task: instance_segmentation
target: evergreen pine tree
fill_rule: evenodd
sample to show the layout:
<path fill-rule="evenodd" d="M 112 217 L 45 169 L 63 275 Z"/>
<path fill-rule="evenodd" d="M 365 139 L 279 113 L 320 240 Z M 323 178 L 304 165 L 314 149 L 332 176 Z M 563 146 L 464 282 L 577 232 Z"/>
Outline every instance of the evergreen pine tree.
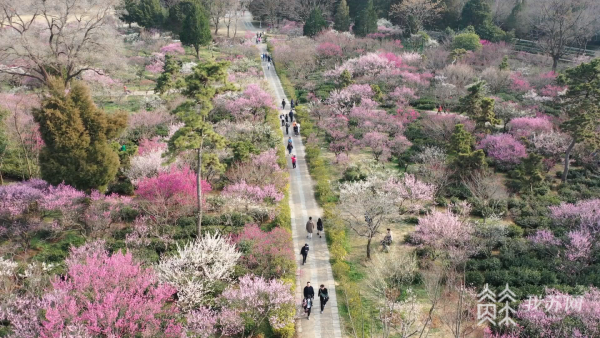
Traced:
<path fill-rule="evenodd" d="M 319 7 L 315 7 L 310 13 L 309 17 L 305 23 L 303 30 L 303 34 L 306 36 L 312 37 L 316 35 L 320 32 L 327 27 L 327 23 L 323 17 L 322 11 Z"/>
<path fill-rule="evenodd" d="M 369 34 L 377 32 L 377 21 L 378 19 L 376 11 L 373 4 L 373 0 L 368 0 L 366 7 L 359 15 L 357 19 L 355 20 L 354 33 L 359 36 L 365 36 Z"/>
<path fill-rule="evenodd" d="M 475 139 L 468 131 L 464 129 L 464 125 L 460 124 L 457 124 L 451 138 L 449 149 L 449 153 L 453 158 L 452 165 L 456 168 L 458 175 L 466 174 L 475 170 L 479 170 L 485 167 L 485 154 L 482 149 L 472 151 L 472 148 L 475 143 Z"/>
<path fill-rule="evenodd" d="M 174 112 L 185 125 L 175 133 L 169 141 L 169 150 L 171 154 L 175 155 L 183 151 L 194 150 L 197 155 L 197 229 L 199 237 L 201 233 L 202 207 L 201 176 L 203 165 L 204 152 L 209 145 L 215 148 L 219 148 L 225 145 L 225 139 L 214 131 L 208 117 L 213 108 L 212 101 L 216 95 L 235 89 L 232 85 L 227 82 L 227 62 L 211 62 L 198 64 L 191 75 L 187 76 L 185 80 L 186 86 L 182 93 L 190 99 L 178 107 Z M 217 166 L 214 156 L 210 158 L 213 166 Z"/>
<path fill-rule="evenodd" d="M 162 7 L 159 0 L 141 0 L 139 4 L 138 9 L 136 13 L 139 16 L 137 21 L 139 25 L 145 28 L 158 28 L 162 27 L 164 18 L 163 8 Z"/>
<path fill-rule="evenodd" d="M 119 167 L 119 157 L 109 144 L 109 140 L 117 137 L 126 125 L 127 117 L 125 113 L 108 114 L 96 107 L 91 97 L 89 90 L 83 83 L 75 82 L 67 94 L 61 81 L 53 80 L 50 85 L 50 95 L 42 101 L 41 108 L 33 111 L 35 121 L 39 123 L 41 136 L 45 144 L 39 155 L 42 178 L 54 185 L 64 182 L 78 189 L 88 191 L 93 189 L 104 190 L 108 183 L 113 180 Z"/>
<path fill-rule="evenodd" d="M 202 3 L 198 0 L 185 0 L 177 3 L 171 6 L 168 11 L 168 16 L 165 21 L 165 27 L 178 36 L 181 34 L 183 27 L 183 23 L 188 13 L 190 13 L 192 7 L 195 6 L 203 7 Z"/>
<path fill-rule="evenodd" d="M 474 137 L 465 129 L 463 124 L 457 124 L 451 137 L 450 144 L 448 149 L 450 154 L 457 155 L 461 153 L 467 154 L 471 152 L 472 146 L 474 145 L 475 141 Z"/>
<path fill-rule="evenodd" d="M 351 22 L 350 21 L 349 7 L 348 6 L 346 0 L 341 0 L 337 8 L 334 20 L 334 29 L 341 32 L 349 31 Z"/>
<path fill-rule="evenodd" d="M 189 7 L 189 11 L 183 23 L 182 30 L 180 34 L 180 39 L 183 44 L 193 46 L 196 52 L 197 58 L 199 59 L 200 46 L 208 45 L 212 40 L 209 21 L 203 7 L 193 4 Z"/>
<path fill-rule="evenodd" d="M 165 62 L 164 69 L 162 73 L 158 78 L 156 82 L 156 86 L 154 90 L 155 93 L 163 94 L 172 88 L 176 86 L 176 77 L 179 73 L 181 68 L 178 62 L 174 59 L 172 55 L 167 54 L 165 57 Z"/>
<path fill-rule="evenodd" d="M 543 184 L 544 180 L 543 166 L 542 161 L 543 157 L 534 153 L 530 153 L 527 158 L 523 159 L 520 165 L 516 170 L 518 178 L 520 179 L 523 192 L 533 193 L 533 189 Z"/>
<path fill-rule="evenodd" d="M 340 84 L 340 88 L 344 88 L 354 83 L 353 79 L 352 81 L 352 76 L 350 72 L 346 69 L 342 71 L 342 72 L 339 79 Z"/>
<path fill-rule="evenodd" d="M 501 122 L 496 117 L 494 111 L 494 99 L 484 97 L 485 91 L 485 81 L 480 81 L 468 87 L 468 94 L 459 100 L 460 112 L 464 113 L 476 122 L 477 130 L 486 132 L 490 132 L 492 128 Z"/>
<path fill-rule="evenodd" d="M 501 63 L 500 62 L 499 68 L 500 70 L 505 71 L 510 70 L 509 67 L 508 60 L 508 56 L 504 56 Z"/>
<path fill-rule="evenodd" d="M 588 63 L 583 63 L 576 67 L 568 70 L 558 78 L 558 83 L 568 87 L 566 94 L 561 97 L 562 110 L 566 115 L 566 119 L 561 126 L 561 130 L 567 133 L 572 137 L 572 141 L 569 145 L 565 153 L 562 181 L 566 182 L 568 176 L 570 156 L 575 144 L 584 142 L 600 149 L 600 134 L 597 132 L 600 127 L 600 58 L 596 58 Z"/>
<path fill-rule="evenodd" d="M 461 16 L 461 21 L 462 27 L 466 27 L 470 25 L 474 26 L 476 29 L 480 26 L 485 25 L 483 24 L 491 20 L 492 16 L 490 7 L 486 0 L 469 0 L 463 8 Z"/>
<path fill-rule="evenodd" d="M 119 14 L 119 19 L 128 24 L 130 28 L 132 23 L 138 22 L 140 19 L 139 7 L 138 0 L 121 0 L 120 4 L 116 8 Z"/>

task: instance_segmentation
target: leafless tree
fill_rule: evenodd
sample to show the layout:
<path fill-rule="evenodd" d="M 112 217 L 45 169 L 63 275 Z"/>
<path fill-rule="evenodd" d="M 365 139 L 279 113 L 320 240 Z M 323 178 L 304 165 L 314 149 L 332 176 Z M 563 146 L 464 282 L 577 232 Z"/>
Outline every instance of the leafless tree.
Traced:
<path fill-rule="evenodd" d="M 293 0 L 295 10 L 290 11 L 290 13 L 284 13 L 284 16 L 290 19 L 304 21 L 308 18 L 310 13 L 314 8 L 319 7 L 322 11 L 324 15 L 329 16 L 332 12 L 337 1 L 333 0 Z"/>
<path fill-rule="evenodd" d="M 455 171 L 451 169 L 447 162 L 447 155 L 443 149 L 436 147 L 427 147 L 420 153 L 414 156 L 414 161 L 420 164 L 417 171 L 417 175 L 426 182 L 434 185 L 436 188 L 435 196 L 439 196 L 443 192 L 445 187 L 450 183 L 451 178 Z"/>
<path fill-rule="evenodd" d="M 485 170 L 483 171 L 477 171 L 472 173 L 466 177 L 463 178 L 463 182 L 470 192 L 473 197 L 477 199 L 482 206 L 482 215 L 485 222 L 488 217 L 493 216 L 496 209 L 499 203 L 502 199 L 507 197 L 505 192 L 497 178 L 491 170 Z"/>
<path fill-rule="evenodd" d="M 211 20 L 215 28 L 214 32 L 215 36 L 218 32 L 221 21 L 226 15 L 233 6 L 233 0 L 202 0 L 203 3 L 209 14 Z"/>
<path fill-rule="evenodd" d="M 430 0 L 405 0 L 400 3 L 392 5 L 390 12 L 391 16 L 396 17 L 402 22 L 407 23 L 411 22 L 415 24 L 405 24 L 411 34 L 415 34 L 422 29 L 424 24 L 438 17 L 444 8 L 440 4 L 441 2 Z"/>
<path fill-rule="evenodd" d="M 248 8 L 252 13 L 256 17 L 264 18 L 274 27 L 279 21 L 282 17 L 285 11 L 290 11 L 289 3 L 284 0 L 252 0 L 249 4 Z"/>
<path fill-rule="evenodd" d="M 229 5 L 223 19 L 224 24 L 227 28 L 227 38 L 231 37 L 230 34 L 230 30 L 233 24 L 234 32 L 233 38 L 235 38 L 237 34 L 237 26 L 240 15 L 240 11 L 242 11 L 242 5 L 240 0 L 229 0 Z"/>
<path fill-rule="evenodd" d="M 120 64 L 118 58 L 121 42 L 115 29 L 116 22 L 111 13 L 118 0 L 49 0 L 45 1 L 31 0 L 16 1 L 10 0 L 0 0 L 0 73 L 29 77 L 46 84 L 50 77 L 61 77 L 66 84 L 86 70 L 92 70 L 101 73 L 101 69 L 106 69 Z"/>
<path fill-rule="evenodd" d="M 583 46 L 597 33 L 600 28 L 600 2 L 596 0 L 536 0 L 538 1 L 528 2 L 526 9 L 526 14 L 524 17 L 528 18 L 530 33 L 533 39 L 538 41 L 538 46 L 548 55 L 553 59 L 553 70 L 556 70 L 559 61 L 567 52 L 567 47 L 575 45 Z"/>
<path fill-rule="evenodd" d="M 495 24 L 502 26 L 512 11 L 517 2 L 522 0 L 493 0 L 491 3 L 492 19 Z"/>

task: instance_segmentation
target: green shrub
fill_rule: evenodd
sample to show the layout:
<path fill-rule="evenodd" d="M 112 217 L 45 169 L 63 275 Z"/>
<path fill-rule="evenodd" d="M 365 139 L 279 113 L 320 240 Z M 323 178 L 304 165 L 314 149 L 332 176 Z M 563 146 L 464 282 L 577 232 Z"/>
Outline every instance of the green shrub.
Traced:
<path fill-rule="evenodd" d="M 132 222 L 138 217 L 139 213 L 139 211 L 129 206 L 123 206 L 119 211 L 119 217 L 125 222 Z"/>
<path fill-rule="evenodd" d="M 412 106 L 417 109 L 422 110 L 434 110 L 436 107 L 436 103 L 435 99 L 426 97 L 423 97 L 411 102 L 411 106 Z"/>
<path fill-rule="evenodd" d="M 110 184 L 108 188 L 107 193 L 110 194 L 115 193 L 121 195 L 133 196 L 134 194 L 134 187 L 131 181 L 127 180 L 119 180 Z"/>
<path fill-rule="evenodd" d="M 457 34 L 454 38 L 452 49 L 464 49 L 470 51 L 476 51 L 481 49 L 482 45 L 480 41 L 480 37 L 475 33 L 464 32 L 466 33 Z"/>
<path fill-rule="evenodd" d="M 518 238 L 523 236 L 524 230 L 520 227 L 519 226 L 514 224 L 510 224 L 508 227 L 508 233 L 507 235 L 512 238 Z"/>
<path fill-rule="evenodd" d="M 476 287 L 478 287 L 484 284 L 485 279 L 482 273 L 481 273 L 477 271 L 470 271 L 465 274 L 465 279 L 466 285 Z"/>
<path fill-rule="evenodd" d="M 362 181 L 366 179 L 367 177 L 366 173 L 362 172 L 359 167 L 355 166 L 349 166 L 344 172 L 342 177 L 341 182 L 349 182 Z"/>

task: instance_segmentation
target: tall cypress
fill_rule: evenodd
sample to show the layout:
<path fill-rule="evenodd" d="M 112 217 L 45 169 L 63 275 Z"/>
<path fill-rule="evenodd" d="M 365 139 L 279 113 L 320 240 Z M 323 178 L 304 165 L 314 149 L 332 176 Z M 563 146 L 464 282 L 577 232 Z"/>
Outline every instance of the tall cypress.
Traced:
<path fill-rule="evenodd" d="M 355 26 L 354 33 L 359 36 L 365 36 L 369 34 L 377 32 L 377 21 L 378 19 L 376 11 L 373 4 L 373 0 L 368 0 L 366 7 L 360 14 L 355 22 Z"/>
<path fill-rule="evenodd" d="M 346 0 L 341 0 L 337 8 L 334 20 L 334 29 L 338 31 L 344 32 L 345 31 L 349 31 L 350 25 L 350 19 L 349 8 L 347 4 Z"/>
<path fill-rule="evenodd" d="M 212 39 L 209 20 L 203 8 L 193 3 L 189 8 L 189 12 L 184 20 L 182 30 L 180 33 L 180 39 L 183 44 L 193 46 L 196 52 L 197 57 L 199 60 L 199 55 L 200 47 L 207 45 L 212 41 Z"/>
<path fill-rule="evenodd" d="M 327 23 L 323 17 L 322 11 L 316 6 L 311 12 L 304 26 L 303 30 L 303 34 L 306 36 L 312 37 L 316 35 L 326 28 Z"/>

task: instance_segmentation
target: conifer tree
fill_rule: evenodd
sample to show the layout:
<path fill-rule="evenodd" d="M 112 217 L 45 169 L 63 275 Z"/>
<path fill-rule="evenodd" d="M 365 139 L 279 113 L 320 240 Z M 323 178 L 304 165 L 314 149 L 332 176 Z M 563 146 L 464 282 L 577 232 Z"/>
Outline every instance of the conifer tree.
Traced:
<path fill-rule="evenodd" d="M 377 32 L 377 21 L 378 19 L 376 11 L 373 4 L 373 0 L 368 0 L 366 7 L 359 15 L 355 22 L 354 33 L 359 36 L 365 36 L 369 34 Z"/>
<path fill-rule="evenodd" d="M 159 0 L 141 0 L 135 13 L 138 16 L 137 21 L 140 26 L 147 28 L 159 28 L 163 26 L 164 16 L 163 9 L 161 5 Z"/>
<path fill-rule="evenodd" d="M 350 25 L 351 24 L 350 19 L 349 7 L 348 6 L 346 0 L 341 0 L 337 8 L 336 13 L 334 19 L 334 29 L 341 32 L 349 31 Z"/>
<path fill-rule="evenodd" d="M 483 132 L 489 133 L 494 126 L 500 123 L 500 120 L 496 118 L 494 111 L 494 99 L 484 97 L 485 87 L 485 81 L 479 81 L 468 88 L 468 94 L 459 100 L 461 114 L 464 113 L 476 122 L 476 129 Z"/>
<path fill-rule="evenodd" d="M 468 131 L 464 129 L 464 125 L 460 124 L 457 124 L 451 137 L 451 141 L 449 147 L 449 154 L 455 157 L 451 164 L 456 168 L 459 175 L 466 174 L 475 170 L 485 168 L 485 154 L 482 149 L 480 149 L 473 151 L 472 148 L 475 143 L 475 139 Z"/>
<path fill-rule="evenodd" d="M 565 152 L 564 167 L 562 178 L 562 182 L 566 182 L 568 176 L 570 157 L 572 150 L 577 143 L 586 143 L 598 148 L 600 147 L 600 134 L 597 132 L 600 127 L 600 58 L 597 58 L 588 63 L 583 63 L 576 67 L 568 70 L 558 78 L 559 84 L 568 86 L 566 94 L 561 97 L 563 113 L 566 113 L 566 119 L 561 126 L 561 130 L 567 133 L 572 137 L 572 141 Z"/>
<path fill-rule="evenodd" d="M 41 108 L 33 111 L 35 121 L 39 123 L 41 136 L 45 144 L 40 153 L 40 167 L 42 178 L 52 184 L 56 185 L 63 182 L 78 189 L 88 191 L 93 189 L 104 190 L 109 182 L 113 180 L 119 167 L 119 157 L 109 144 L 109 140 L 116 138 L 125 127 L 127 122 L 127 115 L 122 112 L 114 114 L 107 114 L 96 106 L 91 97 L 89 90 L 83 83 L 75 82 L 67 94 L 64 85 L 61 81 L 53 80 L 50 86 L 50 95 L 43 100 Z"/>
<path fill-rule="evenodd" d="M 461 153 L 470 153 L 475 141 L 474 137 L 465 129 L 463 124 L 457 124 L 451 137 L 450 144 L 448 149 L 450 154 L 457 155 Z"/>
<path fill-rule="evenodd" d="M 353 79 L 352 81 L 352 76 L 350 72 L 346 69 L 342 71 L 342 72 L 339 79 L 340 87 L 340 88 L 344 88 L 354 83 Z"/>
<path fill-rule="evenodd" d="M 542 184 L 544 181 L 543 165 L 542 162 L 543 157 L 539 155 L 534 153 L 530 153 L 527 158 L 522 159 L 521 165 L 517 168 L 517 175 L 521 182 L 522 188 L 523 191 L 532 193 L 534 188 Z"/>
<path fill-rule="evenodd" d="M 210 29 L 210 23 L 203 7 L 196 4 L 191 4 L 189 7 L 189 12 L 184 20 L 182 30 L 180 34 L 180 39 L 183 44 L 193 46 L 196 52 L 197 59 L 199 58 L 200 47 L 208 45 L 212 40 Z"/>
<path fill-rule="evenodd" d="M 499 68 L 501 71 L 505 71 L 510 70 L 509 67 L 508 60 L 508 56 L 505 55 L 502 60 L 502 61 L 499 66 Z"/>
<path fill-rule="evenodd" d="M 196 65 L 192 74 L 186 77 L 186 86 L 183 93 L 190 99 L 177 107 L 174 112 L 185 125 L 175 133 L 169 141 L 169 151 L 173 156 L 183 151 L 194 150 L 197 155 L 197 226 L 198 237 L 201 235 L 202 207 L 201 174 L 203 166 L 203 153 L 208 145 L 217 148 L 225 146 L 225 139 L 214 131 L 212 124 L 208 119 L 209 114 L 213 108 L 212 100 L 216 95 L 235 89 L 232 85 L 227 82 L 227 62 L 211 62 Z M 214 156 L 211 160 L 215 160 Z"/>
<path fill-rule="evenodd" d="M 116 8 L 119 14 L 119 19 L 128 24 L 131 29 L 131 23 L 139 22 L 140 18 L 139 5 L 137 0 L 121 0 L 120 4 Z"/>
<path fill-rule="evenodd" d="M 305 23 L 303 30 L 303 34 L 306 36 L 312 37 L 316 35 L 326 28 L 327 23 L 323 17 L 323 13 L 319 7 L 315 7 L 310 13 L 309 17 Z"/>
<path fill-rule="evenodd" d="M 165 63 L 162 74 L 158 78 L 156 82 L 156 86 L 153 92 L 163 94 L 173 87 L 176 87 L 176 77 L 179 73 L 181 68 L 178 62 L 174 59 L 172 55 L 167 54 L 165 57 Z"/>

